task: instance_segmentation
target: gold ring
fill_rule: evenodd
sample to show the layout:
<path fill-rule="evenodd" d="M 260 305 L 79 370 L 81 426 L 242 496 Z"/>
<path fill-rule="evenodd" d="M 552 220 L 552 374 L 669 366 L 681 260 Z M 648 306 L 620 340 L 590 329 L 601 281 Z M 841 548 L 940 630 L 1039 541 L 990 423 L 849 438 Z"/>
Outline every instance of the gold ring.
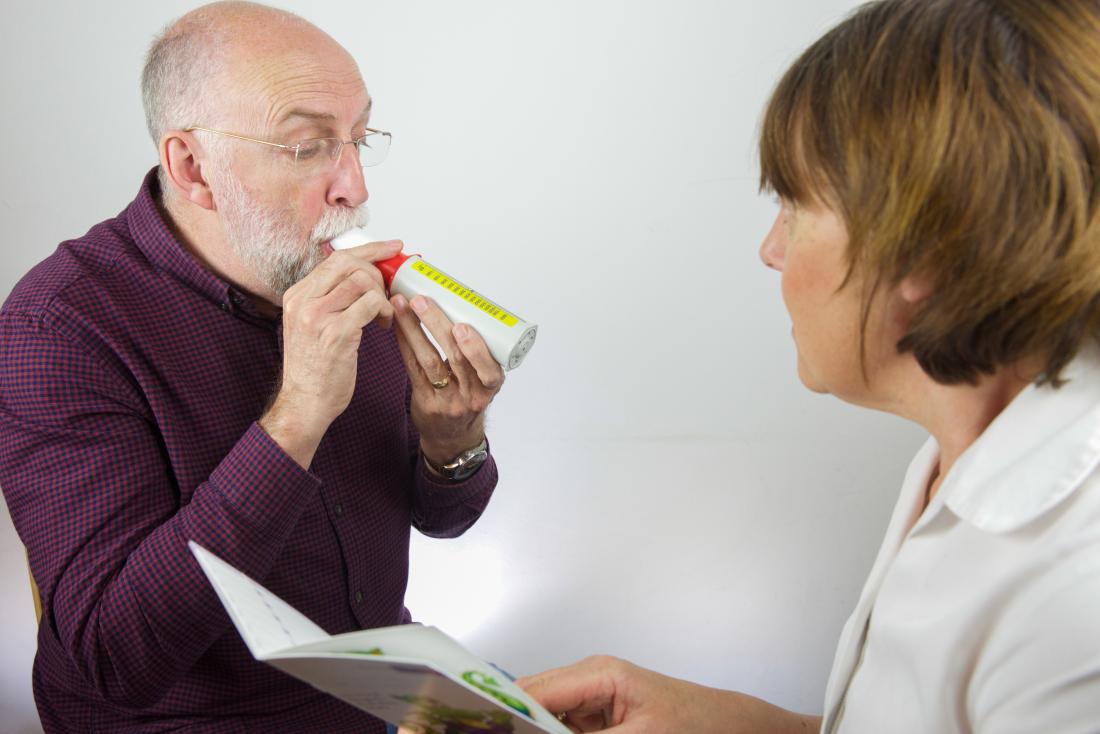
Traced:
<path fill-rule="evenodd" d="M 446 388 L 450 383 L 450 379 L 451 375 L 449 374 L 440 379 L 441 380 L 431 381 L 431 384 L 435 389 L 440 390 Z"/>

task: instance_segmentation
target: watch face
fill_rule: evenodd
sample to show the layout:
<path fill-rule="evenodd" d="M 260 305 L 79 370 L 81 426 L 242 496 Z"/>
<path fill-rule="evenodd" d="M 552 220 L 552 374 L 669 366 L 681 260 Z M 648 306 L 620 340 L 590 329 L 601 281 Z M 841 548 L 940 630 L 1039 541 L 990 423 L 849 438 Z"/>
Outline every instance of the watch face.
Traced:
<path fill-rule="evenodd" d="M 461 457 L 458 466 L 453 469 L 452 478 L 457 479 L 464 479 L 472 475 L 483 464 L 487 457 L 487 451 L 483 448 L 479 448 L 468 455 Z"/>
<path fill-rule="evenodd" d="M 454 460 L 440 466 L 436 466 L 425 459 L 434 470 L 445 478 L 454 481 L 465 479 L 475 473 L 488 456 L 488 444 L 484 437 L 478 445 L 463 452 Z"/>

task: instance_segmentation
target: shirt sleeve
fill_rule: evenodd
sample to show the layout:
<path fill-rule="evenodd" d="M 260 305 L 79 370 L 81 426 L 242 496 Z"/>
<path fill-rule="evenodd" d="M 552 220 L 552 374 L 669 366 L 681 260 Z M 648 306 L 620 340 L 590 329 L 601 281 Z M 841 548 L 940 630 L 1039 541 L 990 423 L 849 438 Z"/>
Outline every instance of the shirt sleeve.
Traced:
<path fill-rule="evenodd" d="M 427 467 L 419 453 L 419 435 L 410 417 L 408 421 L 408 445 L 410 449 L 410 460 L 414 466 L 414 481 L 412 501 L 412 526 L 428 537 L 449 538 L 460 536 L 477 521 L 490 501 L 498 479 L 497 467 L 491 452 L 480 468 L 470 477 L 460 482 L 449 482 L 434 476 Z M 406 387 L 406 409 L 411 399 L 411 387 Z"/>
<path fill-rule="evenodd" d="M 320 480 L 300 468 L 254 422 L 184 506 L 161 439 L 142 393 L 121 364 L 35 318 L 9 312 L 0 321 L 0 483 L 19 534 L 27 547 L 32 572 L 43 596 L 43 619 L 88 681 L 108 700 L 136 708 L 156 702 L 229 626 L 228 618 L 186 545 L 192 539 L 251 576 L 262 580 L 277 558 L 304 505 L 302 497 L 317 490 Z"/>
<path fill-rule="evenodd" d="M 1005 605 L 976 667 L 967 702 L 975 732 L 993 734 L 1022 734 L 1041 731 L 1075 734 L 1095 733 L 1100 711 L 1100 532 L 1063 550 L 1056 556 L 1036 565 L 1042 570 Z"/>

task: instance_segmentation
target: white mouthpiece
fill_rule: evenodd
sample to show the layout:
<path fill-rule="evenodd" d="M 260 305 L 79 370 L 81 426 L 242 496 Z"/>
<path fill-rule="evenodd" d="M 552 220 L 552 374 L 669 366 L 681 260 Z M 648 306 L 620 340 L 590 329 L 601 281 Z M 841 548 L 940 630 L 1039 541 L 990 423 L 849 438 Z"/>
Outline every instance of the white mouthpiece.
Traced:
<path fill-rule="evenodd" d="M 349 230 L 339 235 L 331 240 L 331 245 L 335 250 L 359 246 L 367 243 L 373 241 L 366 229 L 357 227 Z"/>

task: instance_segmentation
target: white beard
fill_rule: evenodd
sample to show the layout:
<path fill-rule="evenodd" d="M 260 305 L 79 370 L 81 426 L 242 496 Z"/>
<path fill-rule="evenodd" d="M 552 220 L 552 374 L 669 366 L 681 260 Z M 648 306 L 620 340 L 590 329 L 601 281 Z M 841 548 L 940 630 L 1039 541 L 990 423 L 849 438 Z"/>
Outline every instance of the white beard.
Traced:
<path fill-rule="evenodd" d="M 297 221 L 291 209 L 271 208 L 258 201 L 227 167 L 215 171 L 212 180 L 216 187 L 215 197 L 227 239 L 244 264 L 260 282 L 279 296 L 311 272 L 325 257 L 319 245 L 354 227 L 364 227 L 370 215 L 365 203 L 356 208 L 340 207 L 327 209 L 313 229 L 307 241 L 302 242 Z"/>

